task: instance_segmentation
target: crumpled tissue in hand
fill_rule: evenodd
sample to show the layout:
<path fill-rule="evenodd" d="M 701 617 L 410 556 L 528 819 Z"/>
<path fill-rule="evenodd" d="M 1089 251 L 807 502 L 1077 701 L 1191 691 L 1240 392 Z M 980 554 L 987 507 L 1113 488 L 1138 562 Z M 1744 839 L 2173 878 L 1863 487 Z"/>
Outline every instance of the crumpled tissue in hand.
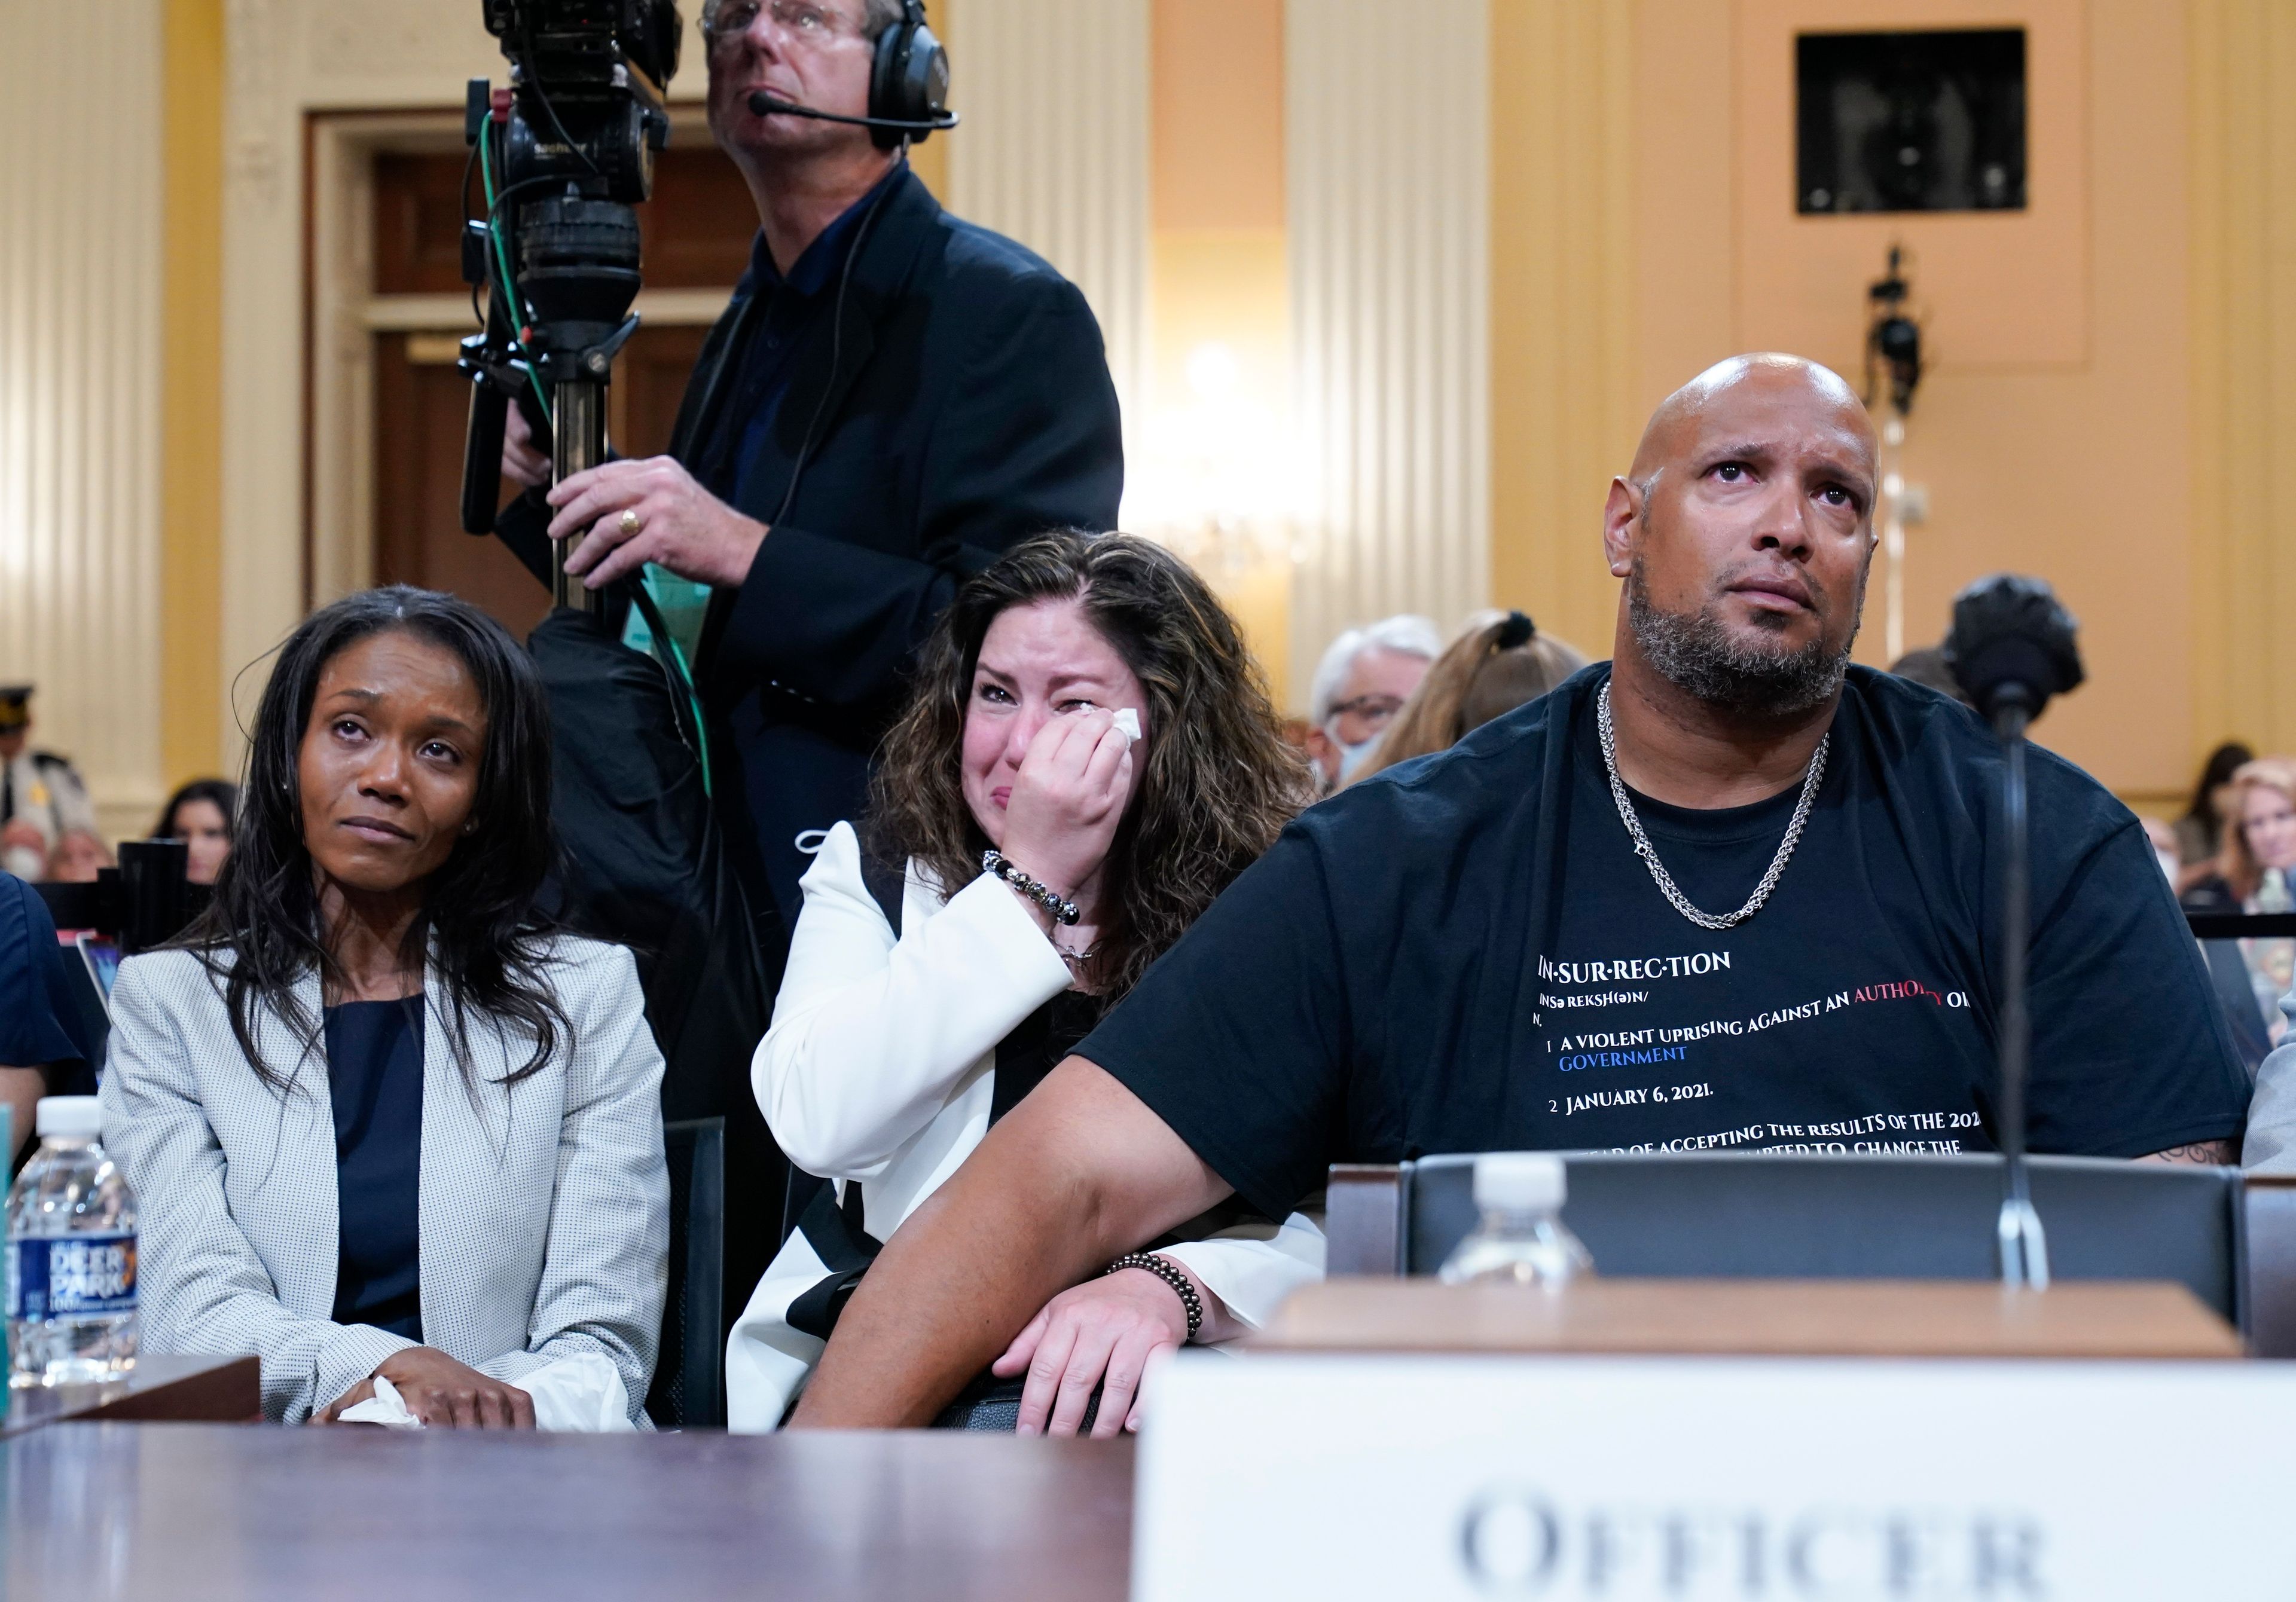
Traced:
<path fill-rule="evenodd" d="M 602 1354 L 583 1353 L 552 1361 L 525 1377 L 516 1385 L 532 1397 L 537 1426 L 539 1430 L 603 1433 L 635 1429 L 627 1416 L 627 1392 L 617 1367 Z M 378 1425 L 388 1428 L 421 1429 L 426 1426 L 409 1410 L 393 1382 L 379 1374 L 373 1377 L 373 1396 L 340 1413 L 338 1422 Z"/>

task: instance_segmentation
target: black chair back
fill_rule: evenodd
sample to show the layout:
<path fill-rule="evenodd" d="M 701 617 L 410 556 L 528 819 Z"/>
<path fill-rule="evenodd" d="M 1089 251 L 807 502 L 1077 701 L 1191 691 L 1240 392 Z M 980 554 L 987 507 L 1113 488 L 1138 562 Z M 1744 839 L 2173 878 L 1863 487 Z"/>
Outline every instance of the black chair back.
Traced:
<path fill-rule="evenodd" d="M 725 1129 L 722 1116 L 668 1123 L 663 1128 L 670 1187 L 670 1230 L 668 1289 L 654 1377 L 645 1409 L 659 1428 L 718 1427 L 725 1423 L 723 1366 L 722 1279 L 725 1238 Z"/>
<path fill-rule="evenodd" d="M 1570 1154 L 1564 1221 L 1586 1243 L 1602 1275 L 1621 1277 L 1880 1278 L 1985 1279 L 1997 1278 L 1996 1225 L 2002 1189 L 1999 1161 L 1983 1157 L 1837 1157 L 1811 1154 Z M 2045 1224 L 2052 1275 L 2062 1279 L 2143 1279 L 2182 1282 L 2217 1313 L 2245 1330 L 2242 1188 L 2237 1169 L 2046 1157 L 2031 1158 L 2031 1198 Z M 1472 1199 L 1472 1156 L 1428 1157 L 1404 1167 L 1399 1255 L 1404 1273 L 1432 1273 L 1478 1220 Z"/>

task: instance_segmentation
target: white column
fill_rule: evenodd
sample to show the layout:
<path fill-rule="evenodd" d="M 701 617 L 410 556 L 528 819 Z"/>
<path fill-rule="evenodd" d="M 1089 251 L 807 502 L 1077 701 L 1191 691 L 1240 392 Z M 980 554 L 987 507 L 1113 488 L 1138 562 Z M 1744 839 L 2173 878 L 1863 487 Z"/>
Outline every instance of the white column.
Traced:
<path fill-rule="evenodd" d="M 1296 418 L 1304 493 L 1292 601 L 1292 682 L 1305 685 L 1324 647 L 1342 628 L 1397 611 L 1425 612 L 1447 630 L 1487 601 L 1489 572 L 1488 0 L 1289 0 L 1287 18 L 1287 200 Z"/>
<path fill-rule="evenodd" d="M 1149 0 L 959 0 L 949 42 L 952 72 L 951 103 L 964 117 L 960 128 L 934 137 L 949 139 L 950 208 L 966 219 L 1008 235 L 1037 252 L 1082 289 L 1100 323 L 1125 419 L 1128 446 L 1135 439 L 1146 348 L 1146 290 L 1149 247 Z"/>
<path fill-rule="evenodd" d="M 0 106 L 0 682 L 36 682 L 34 745 L 72 756 L 90 782 L 107 832 L 141 834 L 161 800 L 158 704 L 160 291 L 162 177 L 161 25 L 160 0 L 119 0 L 99 6 L 23 4 L 9 7 L 8 38 L 19 70 Z"/>

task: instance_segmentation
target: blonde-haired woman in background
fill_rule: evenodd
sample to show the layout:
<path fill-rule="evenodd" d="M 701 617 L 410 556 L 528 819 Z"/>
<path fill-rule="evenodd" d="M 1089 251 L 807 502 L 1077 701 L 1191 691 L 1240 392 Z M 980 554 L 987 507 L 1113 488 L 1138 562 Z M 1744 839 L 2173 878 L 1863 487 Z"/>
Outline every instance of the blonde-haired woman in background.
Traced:
<path fill-rule="evenodd" d="M 2193 886 L 2181 899 L 2187 911 L 2218 913 L 2283 913 L 2296 910 L 2296 758 L 2267 756 L 2243 764 L 2231 775 L 2229 801 L 2215 872 Z M 2296 980 L 2296 942 L 2284 937 L 2250 937 L 2236 943 L 2272 1045 L 2280 1044 L 2288 1027 L 2280 1005 Z"/>
<path fill-rule="evenodd" d="M 2244 764 L 2233 773 L 2217 874 L 2193 887 L 2183 899 L 2187 909 L 2204 911 L 2286 912 L 2296 891 L 2296 759 L 2267 756 Z M 2276 1046 L 2259 1065 L 2243 1150 L 2243 1166 L 2266 1172 L 2296 1174 L 2296 1033 L 2292 1033 L 2292 972 L 2296 972 L 2296 943 L 2284 938 L 2251 938 L 2236 943 Z M 2203 942 L 2216 969 L 2216 951 L 2227 942 Z"/>
<path fill-rule="evenodd" d="M 1458 638 L 1436 659 L 1416 691 L 1390 724 L 1356 781 L 1409 759 L 1447 748 L 1471 731 L 1547 692 L 1588 664 L 1588 658 L 1570 644 L 1538 632 L 1530 617 L 1520 611 L 1493 611 L 1476 614 Z"/>

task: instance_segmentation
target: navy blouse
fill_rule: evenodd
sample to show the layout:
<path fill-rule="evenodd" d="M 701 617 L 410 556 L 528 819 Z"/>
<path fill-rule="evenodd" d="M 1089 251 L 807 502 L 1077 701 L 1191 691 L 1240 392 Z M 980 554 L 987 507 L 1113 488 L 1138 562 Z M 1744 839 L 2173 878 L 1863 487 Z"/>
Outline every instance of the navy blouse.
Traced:
<path fill-rule="evenodd" d="M 338 1157 L 340 1256 L 332 1320 L 338 1323 L 371 1325 L 418 1342 L 422 1339 L 419 1298 L 420 1164 L 423 1091 L 422 999 L 420 994 L 402 1000 L 347 1002 L 324 1009 L 324 1031 Z"/>

